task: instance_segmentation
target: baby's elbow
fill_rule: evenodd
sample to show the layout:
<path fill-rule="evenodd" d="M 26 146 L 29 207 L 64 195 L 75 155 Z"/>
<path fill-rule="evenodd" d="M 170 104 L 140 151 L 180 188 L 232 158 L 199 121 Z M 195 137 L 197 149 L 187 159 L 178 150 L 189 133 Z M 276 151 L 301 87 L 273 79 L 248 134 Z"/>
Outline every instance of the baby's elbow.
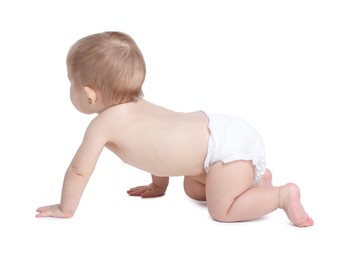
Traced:
<path fill-rule="evenodd" d="M 74 176 L 76 176 L 82 178 L 89 178 L 92 173 L 93 172 L 86 169 L 80 167 L 74 166 L 76 165 L 71 165 L 68 170 L 68 173 Z"/>

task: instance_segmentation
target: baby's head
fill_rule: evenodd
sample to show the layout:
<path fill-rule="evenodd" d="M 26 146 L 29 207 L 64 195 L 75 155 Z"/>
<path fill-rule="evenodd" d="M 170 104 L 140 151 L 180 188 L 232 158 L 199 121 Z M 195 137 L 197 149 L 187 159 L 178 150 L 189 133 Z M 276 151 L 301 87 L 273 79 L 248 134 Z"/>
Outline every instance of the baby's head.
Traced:
<path fill-rule="evenodd" d="M 87 86 L 99 92 L 103 103 L 107 106 L 133 101 L 143 96 L 142 87 L 145 77 L 146 69 L 144 59 L 142 54 L 134 40 L 129 35 L 119 32 L 103 32 L 85 37 L 77 41 L 70 49 L 67 56 L 67 64 L 68 74 L 71 82 L 74 87 L 83 87 Z"/>

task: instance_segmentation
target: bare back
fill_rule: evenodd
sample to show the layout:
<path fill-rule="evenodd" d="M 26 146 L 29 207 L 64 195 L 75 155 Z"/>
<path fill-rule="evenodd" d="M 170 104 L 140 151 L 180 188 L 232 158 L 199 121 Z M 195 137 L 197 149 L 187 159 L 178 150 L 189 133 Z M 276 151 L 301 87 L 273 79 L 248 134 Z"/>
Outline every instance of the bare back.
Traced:
<path fill-rule="evenodd" d="M 203 166 L 206 155 L 209 135 L 208 128 L 208 118 L 203 112 L 179 113 L 157 106 L 142 99 L 136 102 L 132 102 L 111 107 L 107 109 L 98 116 L 102 120 L 99 120 L 104 132 L 108 132 L 108 140 L 106 147 L 112 151 L 126 163 L 157 176 L 199 175 L 205 172 Z"/>

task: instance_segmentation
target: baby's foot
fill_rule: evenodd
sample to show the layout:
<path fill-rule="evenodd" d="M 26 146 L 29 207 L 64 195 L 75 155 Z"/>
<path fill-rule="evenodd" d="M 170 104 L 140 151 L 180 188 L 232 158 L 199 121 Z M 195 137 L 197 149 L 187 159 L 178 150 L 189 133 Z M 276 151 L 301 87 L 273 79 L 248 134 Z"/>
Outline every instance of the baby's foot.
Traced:
<path fill-rule="evenodd" d="M 297 226 L 301 227 L 305 227 L 312 226 L 314 223 L 312 219 L 308 215 L 305 211 L 300 201 L 300 191 L 297 185 L 289 183 L 279 188 L 279 198 L 280 206 L 286 213 L 290 221 Z"/>
<path fill-rule="evenodd" d="M 270 170 L 266 169 L 266 170 L 262 177 L 256 182 L 255 186 L 258 187 L 270 187 L 274 186 L 272 184 L 272 172 L 271 174 Z"/>

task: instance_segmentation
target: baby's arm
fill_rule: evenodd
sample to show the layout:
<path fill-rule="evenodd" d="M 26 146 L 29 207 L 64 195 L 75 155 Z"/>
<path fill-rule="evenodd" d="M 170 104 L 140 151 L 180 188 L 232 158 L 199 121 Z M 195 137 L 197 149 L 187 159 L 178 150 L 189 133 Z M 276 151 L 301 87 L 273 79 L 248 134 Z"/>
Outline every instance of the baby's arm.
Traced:
<path fill-rule="evenodd" d="M 66 172 L 63 185 L 60 205 L 59 204 L 38 208 L 36 217 L 50 217 L 67 218 L 73 216 L 79 204 L 83 192 L 94 169 L 100 154 L 102 151 L 107 141 L 104 129 L 100 129 L 97 124 L 91 123 L 87 130 L 83 141 L 79 148 Z"/>
<path fill-rule="evenodd" d="M 164 195 L 169 183 L 169 177 L 160 177 L 152 175 L 152 183 L 148 185 L 135 187 L 127 191 L 127 193 L 131 196 L 140 196 L 143 198 L 156 197 Z"/>

